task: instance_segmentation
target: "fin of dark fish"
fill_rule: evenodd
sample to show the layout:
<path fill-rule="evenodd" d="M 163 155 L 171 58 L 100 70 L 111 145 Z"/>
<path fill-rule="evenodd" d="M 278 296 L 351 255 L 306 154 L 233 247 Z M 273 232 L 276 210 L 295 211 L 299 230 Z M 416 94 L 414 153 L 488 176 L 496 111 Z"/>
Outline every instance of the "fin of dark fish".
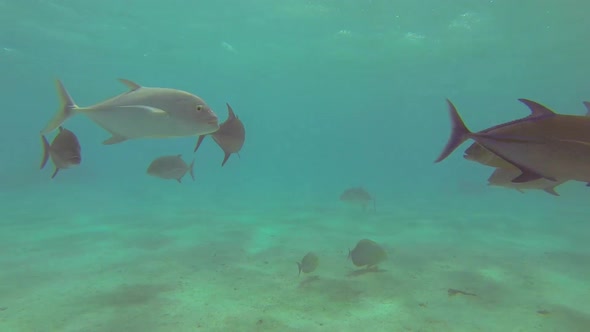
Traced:
<path fill-rule="evenodd" d="M 49 158 L 49 155 L 50 145 L 45 136 L 43 135 L 41 135 L 43 150 L 42 160 L 40 165 L 40 169 L 43 169 L 47 162 Z"/>
<path fill-rule="evenodd" d="M 552 195 L 556 196 L 560 196 L 559 193 L 556 192 L 554 187 L 550 187 L 552 188 L 548 188 L 542 189 L 546 192 Z"/>
<path fill-rule="evenodd" d="M 528 99 L 520 98 L 519 101 L 523 103 L 530 109 L 531 113 L 532 114 L 528 117 L 541 117 L 552 116 L 557 115 L 553 111 L 543 105 L 540 104 L 534 101 Z"/>
<path fill-rule="evenodd" d="M 586 114 L 586 116 L 590 116 L 590 102 L 586 101 L 583 102 L 583 103 L 587 111 Z"/>
<path fill-rule="evenodd" d="M 129 91 L 134 91 L 140 89 L 141 87 L 142 86 L 132 81 L 127 79 L 119 78 L 118 80 L 125 85 L 131 90 Z"/>
<path fill-rule="evenodd" d="M 523 183 L 532 181 L 537 180 L 543 178 L 543 176 L 539 174 L 532 171 L 522 170 L 521 171 L 522 173 L 518 176 L 511 180 L 512 183 Z"/>
<path fill-rule="evenodd" d="M 524 194 L 525 193 L 524 190 L 523 190 L 519 188 L 515 188 L 517 191 Z"/>
<path fill-rule="evenodd" d="M 63 84 L 60 80 L 56 80 L 56 86 L 60 101 L 60 107 L 58 111 L 55 115 L 41 132 L 41 134 L 46 134 L 52 131 L 60 126 L 64 122 L 73 115 L 75 110 L 80 108 L 75 104 L 73 99 L 68 92 Z"/>
<path fill-rule="evenodd" d="M 228 119 L 226 121 L 232 120 L 236 118 L 237 118 L 232 108 L 229 104 L 230 103 L 226 103 L 228 111 Z"/>
<path fill-rule="evenodd" d="M 51 177 L 52 180 L 55 176 L 56 176 L 59 171 L 59 168 L 56 167 Z"/>
<path fill-rule="evenodd" d="M 435 161 L 435 163 L 442 161 L 446 158 L 457 148 L 464 142 L 468 139 L 471 132 L 465 125 L 458 112 L 455 107 L 449 99 L 447 99 L 448 109 L 449 114 L 451 121 L 452 130 L 448 141 L 443 151 Z"/>
<path fill-rule="evenodd" d="M 221 165 L 223 167 L 229 158 L 231 154 L 232 153 L 224 152 L 224 158 Z"/>
<path fill-rule="evenodd" d="M 198 138 L 198 140 L 194 149 L 194 152 L 196 152 L 199 147 L 204 139 L 206 135 L 200 135 Z"/>
<path fill-rule="evenodd" d="M 302 270 L 302 268 L 301 263 L 297 262 L 295 263 L 298 265 L 299 273 L 298 271 L 298 276 L 299 276 Z"/>
<path fill-rule="evenodd" d="M 182 183 L 182 179 L 181 181 L 182 177 L 181 177 L 176 179 L 178 183 Z"/>
<path fill-rule="evenodd" d="M 123 142 L 127 140 L 128 139 L 124 137 L 117 134 L 113 134 L 113 136 L 106 140 L 101 143 L 104 145 L 110 145 L 119 143 Z"/>
<path fill-rule="evenodd" d="M 193 181 L 195 180 L 194 171 L 194 167 L 195 159 L 193 159 L 193 160 L 189 166 L 189 173 Z"/>

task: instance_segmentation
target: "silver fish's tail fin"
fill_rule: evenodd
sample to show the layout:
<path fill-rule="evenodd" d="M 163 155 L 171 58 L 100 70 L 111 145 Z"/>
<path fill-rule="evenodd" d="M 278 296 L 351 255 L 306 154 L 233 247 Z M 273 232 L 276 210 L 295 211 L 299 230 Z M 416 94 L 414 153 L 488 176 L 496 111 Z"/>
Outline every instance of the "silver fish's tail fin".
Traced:
<path fill-rule="evenodd" d="M 463 121 L 451 101 L 447 99 L 449 109 L 449 113 L 451 120 L 452 130 L 451 135 L 443 151 L 435 161 L 437 163 L 445 159 L 456 149 L 469 138 L 470 133 L 471 134 L 470 130 L 466 127 Z"/>
<path fill-rule="evenodd" d="M 195 159 L 193 159 L 193 160 L 189 166 L 189 173 L 193 181 L 195 180 L 194 171 L 194 167 Z"/>
<path fill-rule="evenodd" d="M 42 135 L 49 133 L 57 128 L 70 117 L 74 114 L 74 112 L 78 107 L 60 80 L 56 80 L 56 86 L 60 101 L 60 108 L 58 111 L 41 132 Z"/>
<path fill-rule="evenodd" d="M 40 165 L 40 169 L 43 169 L 45 166 L 49 158 L 49 155 L 50 145 L 45 136 L 41 135 L 42 144 L 43 150 L 42 160 Z"/>

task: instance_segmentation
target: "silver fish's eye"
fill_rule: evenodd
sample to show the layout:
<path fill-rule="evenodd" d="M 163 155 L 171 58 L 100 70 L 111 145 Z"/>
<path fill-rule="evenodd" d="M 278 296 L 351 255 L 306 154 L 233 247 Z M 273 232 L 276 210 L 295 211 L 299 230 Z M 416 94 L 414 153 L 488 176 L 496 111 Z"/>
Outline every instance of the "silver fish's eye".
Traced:
<path fill-rule="evenodd" d="M 197 111 L 201 111 L 203 107 L 201 106 L 203 105 L 198 105 L 197 107 Z"/>

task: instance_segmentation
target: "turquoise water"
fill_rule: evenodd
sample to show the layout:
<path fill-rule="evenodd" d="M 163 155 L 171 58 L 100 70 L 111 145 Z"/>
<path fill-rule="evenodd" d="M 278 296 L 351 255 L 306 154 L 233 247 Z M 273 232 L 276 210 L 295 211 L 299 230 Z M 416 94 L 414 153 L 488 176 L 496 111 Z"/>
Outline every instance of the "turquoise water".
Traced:
<path fill-rule="evenodd" d="M 486 185 L 491 168 L 463 160 L 464 145 L 442 163 L 434 164 L 451 131 L 444 98 L 452 99 L 470 129 L 478 130 L 528 114 L 518 98 L 530 98 L 562 114 L 584 114 L 583 100 L 590 100 L 588 81 L 590 50 L 584 38 L 589 29 L 588 6 L 577 1 L 305 1 L 64 1 L 0 0 L 0 82 L 2 89 L 0 257 L 0 331 L 357 331 L 361 328 L 374 331 L 586 331 L 590 325 L 589 274 L 587 187 L 575 181 L 558 187 L 560 198 L 538 191 L 520 192 Z M 114 145 L 100 144 L 111 135 L 81 114 L 63 124 L 78 135 L 82 149 L 82 164 L 50 179 L 53 165 L 39 171 L 42 151 L 38 133 L 59 107 L 53 80 L 61 79 L 79 106 L 92 105 L 126 90 L 116 78 L 127 78 L 145 86 L 179 88 L 203 97 L 223 122 L 227 116 L 225 102 L 230 103 L 247 130 L 244 148 L 221 168 L 223 153 L 209 137 L 195 154 L 196 137 L 133 140 Z M 374 239 L 388 251 L 389 259 L 380 266 L 384 273 L 349 274 L 356 269 L 345 256 L 361 238 Z M 154 157 L 180 153 L 188 163 L 195 157 L 195 182 L 186 176 L 181 184 L 148 176 L 145 171 Z M 376 197 L 377 212 L 363 212 L 337 200 L 343 189 L 362 185 Z M 297 275 L 297 262 L 310 250 L 321 257 L 316 279 Z M 448 287 L 478 294 L 474 296 L 447 296 Z"/>

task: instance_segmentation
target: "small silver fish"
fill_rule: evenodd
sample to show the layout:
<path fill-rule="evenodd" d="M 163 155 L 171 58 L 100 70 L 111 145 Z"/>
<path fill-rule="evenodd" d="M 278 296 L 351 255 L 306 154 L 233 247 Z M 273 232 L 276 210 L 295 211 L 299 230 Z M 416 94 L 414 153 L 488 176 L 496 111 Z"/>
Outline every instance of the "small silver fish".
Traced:
<path fill-rule="evenodd" d="M 43 147 L 43 154 L 40 169 L 43 169 L 50 157 L 55 167 L 55 169 L 51 177 L 52 179 L 56 176 L 60 169 L 67 169 L 79 165 L 81 162 L 81 147 L 75 134 L 71 131 L 59 126 L 59 132 L 50 145 L 45 136 L 41 135 Z"/>
<path fill-rule="evenodd" d="M 147 174 L 156 177 L 164 179 L 174 179 L 181 183 L 182 178 L 188 171 L 194 182 L 194 174 L 193 169 L 195 160 L 193 160 L 190 165 L 187 165 L 182 158 L 181 154 L 176 155 L 164 156 L 157 158 L 152 161 L 147 170 Z"/>

